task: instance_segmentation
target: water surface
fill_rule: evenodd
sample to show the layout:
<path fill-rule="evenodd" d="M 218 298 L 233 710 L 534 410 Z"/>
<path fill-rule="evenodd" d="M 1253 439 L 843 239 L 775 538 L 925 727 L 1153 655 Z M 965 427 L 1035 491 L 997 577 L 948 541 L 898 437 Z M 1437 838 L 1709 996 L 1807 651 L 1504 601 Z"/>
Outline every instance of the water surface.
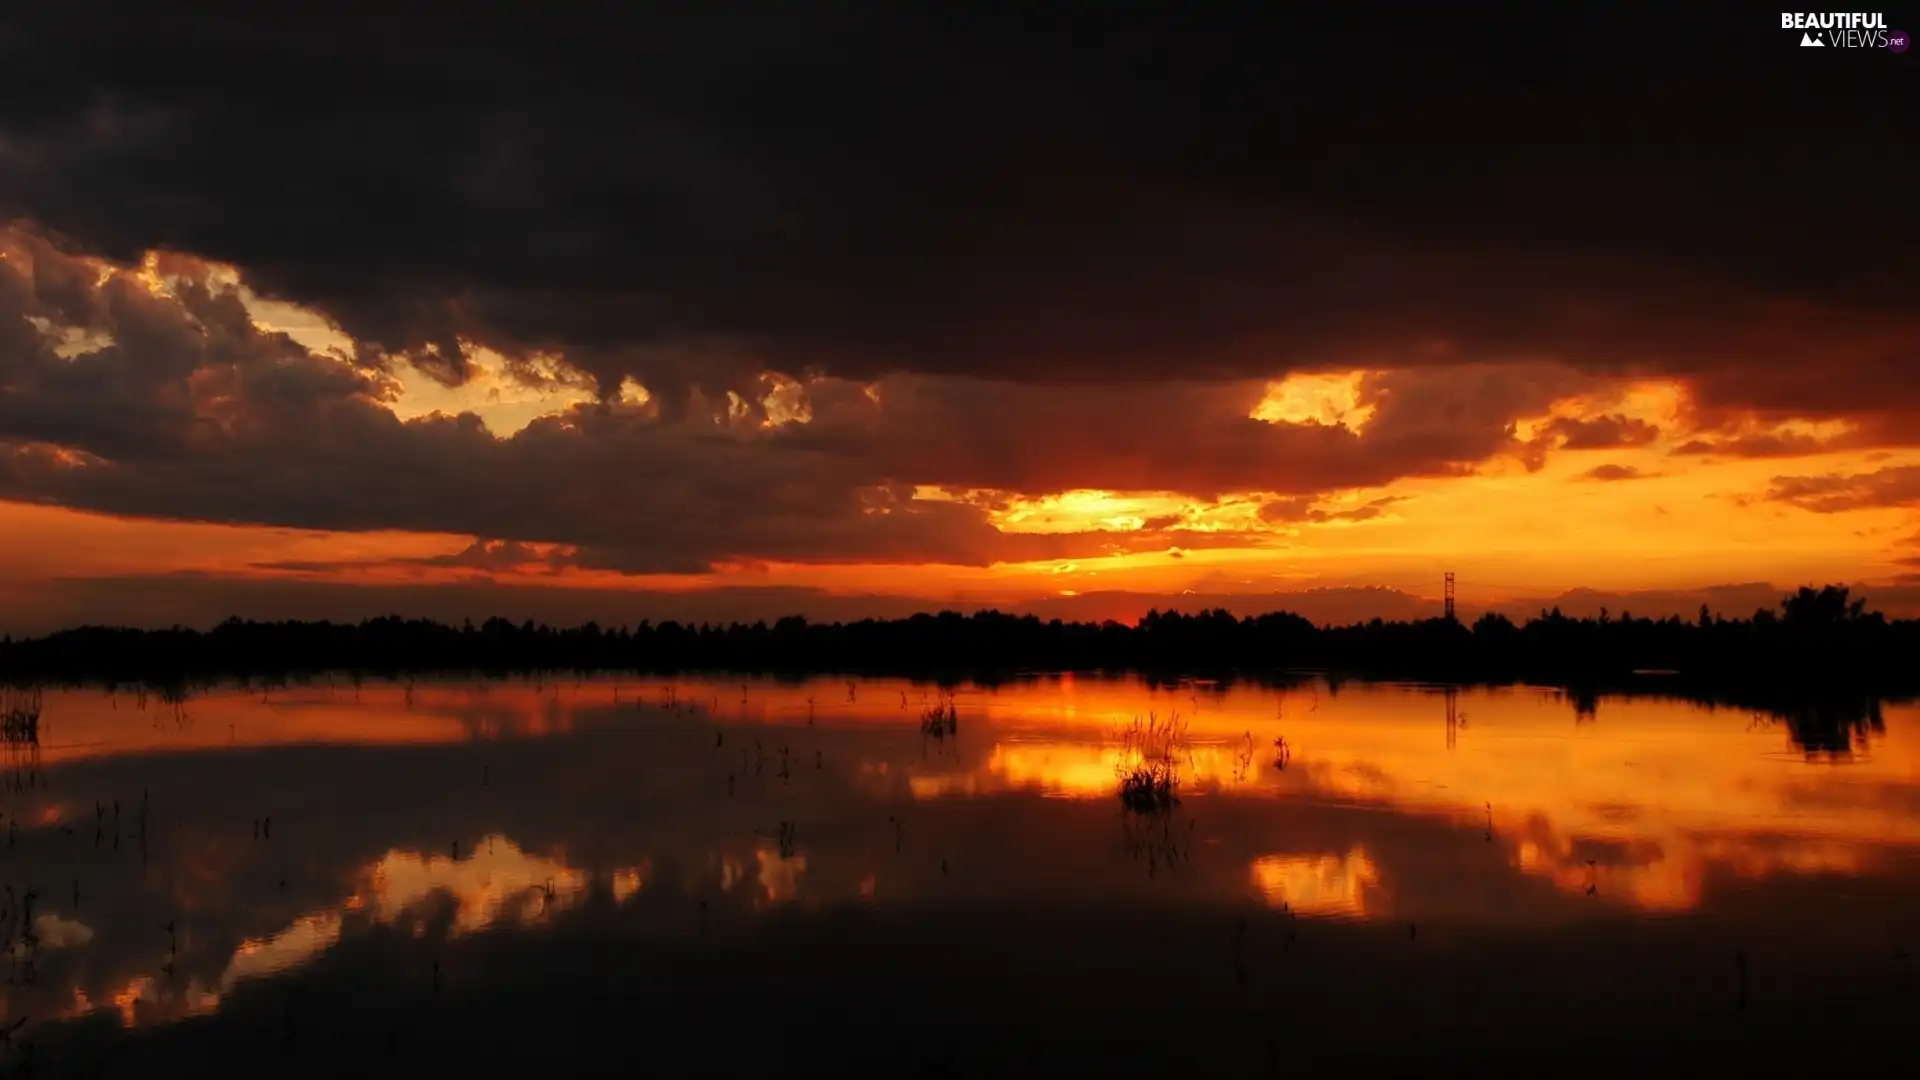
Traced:
<path fill-rule="evenodd" d="M 826 679 L 786 685 L 725 679 L 352 683 L 205 691 L 180 702 L 90 690 L 46 693 L 38 745 L 8 745 L 0 925 L 10 932 L 4 1020 L 41 1070 L 125 1076 L 546 1068 L 618 1054 L 675 1075 L 735 1075 L 774 1067 L 883 1075 L 1087 1075 L 1093 1072 L 1266 1075 L 1316 1061 L 1504 1059 L 1576 1071 L 1646 1047 L 1832 1062 L 1898 1036 L 1882 1018 L 1911 1010 L 1920 827 L 1920 720 L 1912 706 L 1813 722 L 1659 699 L 1570 700 L 1553 690 L 1308 683 L 1287 688 L 1060 677 L 997 687 Z M 1163 814 L 1126 814 L 1116 795 L 1131 720 L 1179 720 L 1178 804 Z M 958 730 L 930 736 L 922 717 L 950 694 Z"/>

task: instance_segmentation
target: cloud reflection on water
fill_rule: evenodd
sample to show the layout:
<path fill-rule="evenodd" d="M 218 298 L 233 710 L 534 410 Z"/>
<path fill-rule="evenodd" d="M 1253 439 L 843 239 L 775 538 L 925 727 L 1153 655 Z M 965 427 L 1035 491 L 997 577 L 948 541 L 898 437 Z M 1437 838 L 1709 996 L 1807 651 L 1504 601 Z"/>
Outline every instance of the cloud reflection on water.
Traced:
<path fill-rule="evenodd" d="M 1414 687 L 1162 688 L 1082 677 L 958 692 L 959 738 L 929 741 L 918 731 L 920 686 L 876 682 L 848 702 L 841 681 L 741 687 L 738 682 L 363 685 L 201 694 L 180 718 L 118 695 L 50 694 L 37 783 L 9 793 L 9 818 L 29 823 L 12 880 L 41 888 L 40 985 L 9 988 L 9 1007 L 38 1002 L 44 1016 L 108 1007 L 139 1024 L 216 1008 L 250 980 L 291 972 L 368 927 L 456 938 L 492 929 L 534 931 L 563 917 L 604 918 L 664 889 L 660 903 L 702 903 L 716 925 L 784 905 L 1142 900 L 1173 905 L 1267 904 L 1310 918 L 1562 923 L 1593 911 L 1692 912 L 1713 904 L 1717 882 L 1894 875 L 1920 843 L 1920 734 L 1911 708 L 1897 706 L 1845 762 L 1793 754 L 1784 732 L 1669 700 L 1610 701 L 1591 724 L 1551 692 L 1516 690 L 1459 694 L 1466 723 L 1449 746 L 1440 696 Z M 1180 858 L 1141 873 L 1114 798 L 1118 726 L 1147 713 L 1178 713 L 1191 726 L 1174 828 Z M 154 792 L 155 834 L 137 871 L 125 821 L 111 846 L 93 836 L 103 806 Z M 248 842 L 246 821 L 272 806 L 282 840 Z M 67 911 L 54 884 L 71 879 L 100 897 Z M 177 916 L 182 922 L 178 960 L 152 929 Z M 663 917 L 676 934 L 708 929 L 686 914 Z M 1268 747 L 1283 734 L 1295 754 L 1282 770 Z M 771 838 L 781 821 L 797 823 L 792 851 Z"/>

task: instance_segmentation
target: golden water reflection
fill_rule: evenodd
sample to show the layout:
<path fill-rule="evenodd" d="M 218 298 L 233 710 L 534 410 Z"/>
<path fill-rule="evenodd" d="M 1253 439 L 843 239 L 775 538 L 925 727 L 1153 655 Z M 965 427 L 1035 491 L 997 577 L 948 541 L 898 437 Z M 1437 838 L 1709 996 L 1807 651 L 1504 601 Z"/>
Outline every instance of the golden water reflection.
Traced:
<path fill-rule="evenodd" d="M 994 687 L 952 686 L 960 730 L 950 741 L 919 736 L 920 718 L 943 691 L 899 680 L 820 679 L 788 684 L 719 679 L 376 683 L 199 692 L 176 710 L 126 693 L 49 693 L 37 766 L 43 770 L 119 756 L 313 745 L 429 746 L 562 737 L 613 726 L 691 730 L 709 725 L 774 742 L 839 739 L 795 752 L 804 773 L 816 754 L 834 754 L 876 798 L 896 789 L 920 803 L 1030 794 L 1070 800 L 1112 800 L 1125 751 L 1117 732 L 1136 716 L 1178 714 L 1189 734 L 1180 759 L 1182 805 L 1191 812 L 1218 798 L 1274 808 L 1323 804 L 1375 809 L 1485 837 L 1510 867 L 1569 894 L 1592 893 L 1651 912 L 1693 910 L 1714 873 L 1755 880 L 1784 875 L 1867 873 L 1920 847 L 1920 718 L 1912 706 L 1888 706 L 1883 729 L 1856 732 L 1841 753 L 1805 751 L 1779 723 L 1755 722 L 1753 714 L 1665 699 L 1605 700 L 1588 716 L 1559 694 L 1537 689 L 1463 690 L 1452 698 L 1421 686 L 1306 684 L 1289 689 L 1064 677 Z M 462 858 L 393 851 L 371 870 L 366 892 L 349 900 L 385 920 L 437 890 L 464 897 L 455 927 L 462 932 L 572 902 L 586 879 L 555 861 L 475 849 Z M 1299 910 L 1365 915 L 1396 880 L 1366 845 L 1301 854 L 1276 843 L 1246 868 L 1256 892 Z M 783 902 L 804 892 L 808 856 L 762 845 L 715 865 L 722 881 L 753 880 L 764 902 Z M 748 783 L 743 766 L 703 765 L 716 798 L 726 782 Z M 611 878 L 616 897 L 634 896 L 652 871 L 637 866 Z M 44 821 L 87 821 L 91 806 L 51 806 Z"/>
<path fill-rule="evenodd" d="M 426 932 L 420 918 L 429 902 L 441 897 L 451 905 L 452 920 L 443 932 L 455 938 L 502 926 L 530 926 L 578 905 L 588 893 L 592 876 L 555 858 L 527 853 L 505 836 L 484 837 L 462 857 L 423 854 L 416 851 L 392 850 L 358 873 L 359 888 L 333 906 L 303 913 L 279 930 L 241 941 L 211 986 L 190 977 L 183 989 L 174 990 L 164 973 L 133 976 L 109 999 L 126 1027 L 212 1011 L 244 981 L 284 974 L 314 961 L 341 941 L 351 920 L 411 927 L 416 937 Z M 650 866 L 644 864 L 612 870 L 610 880 L 615 903 L 624 903 L 641 890 Z M 42 925 L 65 933 L 59 944 L 84 944 L 94 936 L 86 927 L 44 915 Z M 76 990 L 68 1016 L 91 1012 L 98 1006 L 82 991 Z"/>
<path fill-rule="evenodd" d="M 13 880 L 43 887 L 32 927 L 40 960 L 77 969 L 48 1008 L 17 986 L 6 1003 L 36 1014 L 106 1012 L 136 1026 L 219 1009 L 248 983 L 305 969 L 370 925 L 422 937 L 550 927 L 566 915 L 647 913 L 656 899 L 685 934 L 711 916 L 836 903 L 1106 898 L 1127 890 L 1177 903 L 1263 903 L 1308 918 L 1383 920 L 1442 910 L 1517 922 L 1526 892 L 1553 900 L 1552 919 L 1585 904 L 1663 915 L 1703 909 L 1718 883 L 1887 873 L 1920 852 L 1920 711 L 1888 706 L 1882 723 L 1811 755 L 1783 725 L 1673 700 L 1603 700 L 1589 716 L 1555 693 L 1531 688 L 1443 693 L 1415 686 L 1150 686 L 1134 679 L 1059 678 L 993 688 L 953 687 L 959 730 L 936 739 L 920 723 L 941 690 L 903 682 L 822 680 L 783 685 L 720 680 L 369 684 L 200 692 L 176 708 L 90 691 L 47 694 L 40 747 L 7 750 L 6 816 L 23 837 Z M 1118 856 L 1116 776 L 1132 759 L 1122 730 L 1137 717 L 1176 715 L 1187 727 L 1177 755 L 1180 819 L 1153 878 Z M 287 893 L 280 850 L 248 831 L 255 809 L 223 791 L 263 772 L 290 789 L 290 831 L 304 843 L 339 841 L 305 878 L 313 891 Z M 82 907 L 78 876 L 106 874 L 115 850 L 128 861 L 129 889 L 161 898 L 128 929 L 90 896 Z M 133 869 L 132 817 L 162 759 L 181 769 L 157 790 L 156 867 Z M 160 926 L 175 918 L 221 935 L 176 976 Z M 115 814 L 128 820 L 110 845 L 90 835 Z M 304 755 L 304 747 L 373 747 L 378 753 Z M 398 836 L 460 837 L 431 852 Z"/>
<path fill-rule="evenodd" d="M 1382 877 L 1364 848 L 1357 846 L 1343 855 L 1269 855 L 1254 859 L 1251 869 L 1253 882 L 1270 906 L 1281 907 L 1302 915 L 1336 917 L 1358 917 L 1367 913 L 1369 899 L 1377 900 Z"/>
<path fill-rule="evenodd" d="M 1315 687 L 1304 692 L 1233 691 L 1210 698 L 1192 697 L 1191 741 L 1180 767 L 1183 796 L 1326 801 L 1381 807 L 1482 832 L 1508 850 L 1511 865 L 1571 893 L 1599 893 L 1650 911 L 1684 911 L 1699 905 L 1704 881 L 1715 870 L 1750 880 L 1780 874 L 1860 874 L 1920 845 L 1920 729 L 1912 706 L 1887 709 L 1886 730 L 1862 735 L 1844 758 L 1797 752 L 1779 726 L 1753 722 L 1748 714 L 1668 700 L 1611 701 L 1601 722 L 1577 723 L 1572 709 L 1551 692 L 1520 690 L 1461 693 L 1453 732 L 1446 731 L 1444 696 L 1410 687 L 1348 688 L 1336 698 Z M 967 771 L 922 770 L 911 787 L 922 798 L 1029 790 L 1062 797 L 1110 799 L 1123 750 L 1109 731 L 1124 719 L 1176 705 L 1178 691 L 1112 690 L 1080 679 L 1067 696 L 1024 711 L 1007 690 L 982 700 L 988 712 L 1006 715 L 990 748 Z M 1280 769 L 1273 739 L 1286 739 L 1287 766 Z M 1252 871 L 1264 883 L 1277 871 L 1263 860 Z"/>

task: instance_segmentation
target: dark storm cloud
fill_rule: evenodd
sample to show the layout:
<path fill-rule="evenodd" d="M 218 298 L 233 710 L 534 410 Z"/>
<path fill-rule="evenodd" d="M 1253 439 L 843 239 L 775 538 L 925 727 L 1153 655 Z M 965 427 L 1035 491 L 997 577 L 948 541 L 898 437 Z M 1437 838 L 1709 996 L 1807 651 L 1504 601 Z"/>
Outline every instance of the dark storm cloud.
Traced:
<path fill-rule="evenodd" d="M 1473 365 L 1373 373 L 1359 381 L 1356 402 L 1370 412 L 1362 428 L 1249 419 L 1266 390 L 1265 381 L 1069 387 L 936 375 L 894 375 L 866 386 L 828 377 L 789 390 L 808 421 L 768 425 L 768 408 L 695 395 L 677 412 L 619 401 L 572 407 L 502 439 L 470 414 L 399 419 L 386 405 L 394 385 L 382 375 L 257 328 L 238 296 L 203 263 L 178 255 L 162 267 L 171 291 L 156 294 L 135 273 L 64 255 L 28 231 L 0 231 L 0 323 L 11 345 L 0 357 L 0 497 L 142 516 L 341 530 L 394 529 L 468 535 L 503 542 L 413 564 L 480 571 L 528 566 L 526 543 L 565 545 L 534 563 L 635 573 L 701 572 L 719 561 L 942 562 L 978 565 L 1249 542 L 1230 533 L 1190 533 L 1168 519 L 1134 532 L 1003 534 L 989 520 L 1009 497 L 1091 488 L 1170 491 L 1205 497 L 1253 491 L 1308 496 L 1416 475 L 1455 475 L 1502 453 L 1535 460 L 1541 447 L 1516 440 L 1515 419 L 1602 384 L 1595 377 L 1550 364 Z M 915 498 L 918 485 L 950 490 L 953 499 Z M 1303 520 L 1358 519 L 1346 511 Z"/>
<path fill-rule="evenodd" d="M 1261 381 L 1060 387 L 940 376 L 900 376 L 880 383 L 878 410 L 855 388 L 842 388 L 840 405 L 815 406 L 813 423 L 793 434 L 794 443 L 834 454 L 884 455 L 900 476 L 918 483 L 1036 493 L 1084 488 L 1173 491 L 1209 497 L 1234 492 L 1311 493 L 1381 484 L 1406 475 L 1456 475 L 1497 454 L 1532 455 L 1536 449 L 1514 438 L 1514 420 L 1543 410 L 1560 397 L 1595 388 L 1597 381 L 1556 365 L 1514 365 L 1386 372 L 1363 378 L 1357 402 L 1374 410 L 1362 430 L 1309 423 L 1272 423 L 1248 418 L 1267 389 Z M 867 419 L 858 425 L 843 419 L 855 411 Z"/>
<path fill-rule="evenodd" d="M 497 439 L 472 415 L 400 421 L 380 401 L 386 389 L 374 376 L 255 328 L 237 298 L 182 265 L 176 300 L 154 297 L 124 274 L 111 275 L 96 288 L 56 289 L 90 320 L 77 329 L 109 336 L 110 343 L 63 357 L 32 321 L 62 315 L 34 283 L 43 276 L 63 284 L 76 276 L 75 264 L 18 235 L 0 238 L 0 319 L 19 344 L 0 357 L 0 496 L 143 516 L 355 530 L 397 528 L 617 549 L 626 569 L 697 572 L 723 556 L 984 563 L 1010 555 L 1046 556 L 1075 538 L 1003 538 L 976 506 L 913 501 L 864 458 L 788 448 L 780 433 L 730 429 L 701 416 L 661 422 L 634 407 L 588 407 L 541 420 L 509 439 Z"/>
<path fill-rule="evenodd" d="M 1589 418 L 1558 417 L 1545 425 L 1541 434 L 1557 439 L 1561 447 L 1571 450 L 1610 449 L 1645 445 L 1657 439 L 1660 433 L 1658 426 L 1646 421 L 1617 413 Z"/>
<path fill-rule="evenodd" d="M 1631 465 L 1610 463 L 1598 466 L 1582 474 L 1583 479 L 1605 482 L 1623 481 L 1648 478 L 1657 474 L 1646 473 Z"/>
<path fill-rule="evenodd" d="M 488 15 L 222 19 L 165 17 L 72 3 L 9 14 L 16 32 L 0 35 L 0 208 L 122 259 L 158 244 L 238 265 L 258 290 L 317 307 L 377 356 L 402 353 L 447 382 L 464 377 L 463 340 L 517 355 L 555 349 L 609 387 L 633 372 L 675 410 L 694 386 L 717 392 L 767 366 L 868 378 L 890 372 L 993 376 L 1032 382 L 1265 376 L 1290 367 L 1558 359 L 1597 371 L 1697 375 L 1702 407 L 1900 412 L 1920 401 L 1914 297 L 1920 262 L 1901 231 L 1882 226 L 1916 176 L 1908 71 L 1843 50 L 1809 59 L 1761 12 L 1638 19 L 1530 13 L 1526 32 L 1555 46 L 1527 51 L 1449 11 L 1396 13 L 1391 25 L 1288 8 L 1181 14 L 1106 7 L 1095 16 L 783 8 L 649 10 L 609 25 L 573 17 L 495 22 Z"/>
<path fill-rule="evenodd" d="M 1391 496 L 1374 499 L 1361 506 L 1344 510 L 1331 510 L 1316 506 L 1313 497 L 1307 496 L 1277 500 L 1263 505 L 1260 510 L 1262 520 L 1275 523 L 1294 523 L 1361 522 L 1375 519 L 1388 512 L 1387 507 L 1406 500 L 1405 496 Z"/>
<path fill-rule="evenodd" d="M 1790 503 L 1815 512 L 1833 513 L 1859 509 L 1910 506 L 1920 506 L 1920 466 L 1896 466 L 1861 474 L 1829 474 L 1814 476 L 1781 476 L 1773 478 L 1767 498 Z"/>
<path fill-rule="evenodd" d="M 287 560 L 252 563 L 253 568 L 298 573 L 321 573 L 403 566 L 444 569 L 466 569 L 494 572 L 524 571 L 543 567 L 556 571 L 563 565 L 563 552 L 556 550 L 544 552 L 534 546 L 514 541 L 493 541 L 477 539 L 460 551 L 436 556 L 357 560 Z"/>
<path fill-rule="evenodd" d="M 1691 439 L 1674 448 L 1673 454 L 1685 456 L 1725 456 L 1751 458 L 1762 458 L 1808 456 L 1860 444 L 1854 440 L 1843 438 L 1821 438 L 1810 434 L 1789 432 L 1745 435 L 1720 438 L 1701 438 Z"/>
<path fill-rule="evenodd" d="M 402 529 L 478 537 L 470 550 L 410 564 L 437 570 L 681 572 L 775 560 L 992 563 L 1235 543 L 1161 519 L 1135 534 L 1004 535 L 990 523 L 1009 497 L 1083 489 L 1265 495 L 1269 522 L 1364 520 L 1386 504 L 1328 510 L 1317 497 L 1412 476 L 1460 476 L 1501 455 L 1537 468 L 1552 451 L 1645 445 L 1660 432 L 1622 413 L 1558 419 L 1524 442 L 1515 423 L 1639 373 L 1687 379 L 1690 451 L 1756 456 L 1910 443 L 1920 428 L 1920 267 L 1911 244 L 1879 222 L 1914 176 L 1910 94 L 1884 56 L 1798 54 L 1765 17 L 1564 24 L 1538 13 L 1529 27 L 1563 46 L 1536 58 L 1443 13 L 1344 28 L 1325 15 L 1102 13 L 1096 22 L 1029 14 L 684 10 L 595 25 L 575 17 L 497 24 L 488 17 L 164 18 L 75 2 L 0 15 L 0 217 L 26 221 L 0 242 L 0 497 L 155 517 L 352 530 Z M 397 357 L 450 384 L 470 376 L 469 345 L 491 346 L 519 365 L 553 352 L 594 379 L 606 398 L 499 438 L 472 415 L 399 420 L 389 409 Z M 1293 368 L 1363 369 L 1355 428 L 1249 419 L 1270 378 Z M 234 265 L 253 290 L 318 310 L 356 343 L 351 359 L 331 360 L 257 328 L 200 259 Z M 763 426 L 766 370 L 805 374 L 809 423 Z M 1849 419 L 1854 430 L 1825 440 L 1761 430 L 1791 415 Z M 124 266 L 158 247 L 176 295 L 157 296 Z M 1852 494 L 1787 487 L 1776 497 L 1828 506 Z M 653 395 L 642 408 L 611 393 L 630 374 Z M 918 485 L 949 489 L 956 501 L 913 498 Z M 1817 154 L 1780 132 L 1819 131 Z M 112 275 L 80 252 L 123 260 Z"/>

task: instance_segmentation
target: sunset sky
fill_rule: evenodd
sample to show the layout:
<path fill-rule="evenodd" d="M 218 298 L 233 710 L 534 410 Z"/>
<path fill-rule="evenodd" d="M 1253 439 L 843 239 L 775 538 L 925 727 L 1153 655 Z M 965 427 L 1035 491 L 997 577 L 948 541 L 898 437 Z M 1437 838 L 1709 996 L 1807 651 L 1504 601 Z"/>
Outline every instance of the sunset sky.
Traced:
<path fill-rule="evenodd" d="M 1292 607 L 1320 620 L 1431 613 L 1450 570 L 1466 609 L 1752 610 L 1795 584 L 1846 582 L 1888 612 L 1920 615 L 1920 258 L 1910 229 L 1920 57 L 1868 50 L 1801 50 L 1771 12 L 1536 27 L 1557 44 L 1534 51 L 1440 13 L 1342 25 L 1325 16 L 1099 11 L 1098 19 L 790 7 L 776 15 L 689 9 L 601 26 L 567 18 L 167 20 L 55 5 L 0 42 L 0 631 L 30 633 L 83 622 L 208 625 L 225 617 L 503 616 L 564 622 L 893 615 L 946 605 L 1129 619 L 1154 606 Z"/>

